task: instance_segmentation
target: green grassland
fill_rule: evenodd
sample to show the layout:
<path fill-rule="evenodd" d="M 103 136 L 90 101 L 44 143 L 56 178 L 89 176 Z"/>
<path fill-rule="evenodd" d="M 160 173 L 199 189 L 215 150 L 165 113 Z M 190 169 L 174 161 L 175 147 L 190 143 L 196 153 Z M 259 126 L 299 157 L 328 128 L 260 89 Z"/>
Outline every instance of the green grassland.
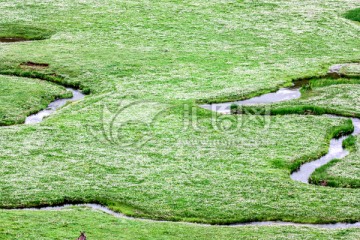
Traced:
<path fill-rule="evenodd" d="M 55 99 L 60 98 L 70 97 L 71 93 L 67 91 L 64 87 L 49 83 L 45 81 L 23 78 L 3 76 L 0 76 L 0 126 L 17 124 L 25 122 L 25 117 L 47 107 L 47 105 Z"/>
<path fill-rule="evenodd" d="M 360 189 L 325 188 L 293 182 L 288 175 L 299 163 L 315 159 L 326 152 L 330 139 L 342 130 L 349 131 L 348 122 L 341 119 L 330 119 L 324 116 L 221 116 L 196 107 L 198 102 L 221 101 L 244 98 L 273 90 L 283 85 L 290 85 L 293 79 L 325 74 L 330 64 L 359 61 L 360 43 L 358 39 L 360 28 L 358 24 L 343 17 L 344 13 L 359 6 L 356 0 L 306 1 L 130 1 L 47 1 L 42 3 L 34 0 L 24 1 L 0 1 L 2 36 L 30 37 L 37 35 L 39 29 L 46 29 L 40 40 L 0 45 L 0 73 L 43 78 L 47 80 L 79 87 L 93 93 L 80 102 L 67 105 L 38 125 L 0 128 L 0 208 L 8 208 L 53 205 L 71 202 L 97 202 L 132 216 L 190 222 L 225 223 L 270 220 L 278 220 L 310 223 L 360 221 Z M 95 228 L 93 239 L 103 239 L 112 234 L 133 240 L 139 233 L 139 238 L 168 239 L 166 233 L 175 239 L 194 238 L 207 238 L 212 233 L 220 239 L 230 239 L 246 235 L 255 238 L 271 235 L 288 238 L 301 234 L 306 238 L 358 238 L 358 230 L 332 231 L 290 227 L 247 227 L 243 229 L 195 227 L 173 223 L 145 223 L 138 221 L 129 221 L 124 225 L 118 225 L 115 218 L 88 210 L 54 212 L 11 211 L 1 210 L 0 238 L 28 233 L 34 239 L 57 239 L 72 238 L 72 233 Z M 347 100 L 343 95 L 333 107 L 341 106 L 344 112 L 358 111 L 349 102 L 357 97 L 355 89 Z M 28 61 L 51 64 L 46 71 L 19 69 L 19 64 Z M 340 84 L 326 87 L 350 90 L 358 86 Z M 332 99 L 341 93 L 328 90 L 324 94 Z M 322 102 L 312 98 L 311 104 L 329 104 L 328 100 Z M 31 230 L 40 226 L 42 231 Z M 59 221 L 66 226 L 59 227 Z"/>

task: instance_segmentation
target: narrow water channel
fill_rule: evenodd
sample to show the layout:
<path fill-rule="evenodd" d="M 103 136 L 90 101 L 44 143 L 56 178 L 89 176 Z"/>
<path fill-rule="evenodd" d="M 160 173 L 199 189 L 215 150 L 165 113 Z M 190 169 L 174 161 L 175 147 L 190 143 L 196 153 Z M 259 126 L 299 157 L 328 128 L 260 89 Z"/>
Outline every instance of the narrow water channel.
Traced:
<path fill-rule="evenodd" d="M 301 93 L 300 90 L 301 86 L 296 85 L 296 86 L 288 88 L 282 88 L 275 92 L 266 94 L 245 100 L 232 102 L 222 103 L 208 104 L 200 105 L 200 107 L 214 111 L 224 114 L 230 114 L 231 110 L 230 112 L 231 105 L 235 104 L 244 106 L 258 104 L 269 104 L 278 102 L 287 101 L 294 99 L 297 99 L 301 97 Z"/>
<path fill-rule="evenodd" d="M 86 96 L 79 91 L 71 88 L 67 88 L 67 90 L 72 92 L 73 96 L 72 98 L 58 99 L 49 104 L 47 108 L 35 114 L 28 116 L 25 121 L 25 124 L 33 124 L 40 123 L 46 117 L 50 115 L 56 111 L 59 108 L 65 105 L 67 102 L 72 101 L 77 101 L 82 99 Z"/>

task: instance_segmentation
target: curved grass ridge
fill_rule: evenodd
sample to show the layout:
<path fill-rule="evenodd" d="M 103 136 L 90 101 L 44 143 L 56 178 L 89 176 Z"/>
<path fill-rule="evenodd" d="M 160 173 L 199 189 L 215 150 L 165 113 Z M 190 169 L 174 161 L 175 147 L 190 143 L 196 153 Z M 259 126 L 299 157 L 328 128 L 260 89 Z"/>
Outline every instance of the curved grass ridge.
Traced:
<path fill-rule="evenodd" d="M 273 106 L 269 109 L 267 106 L 245 106 L 231 105 L 231 114 L 241 114 L 246 113 L 262 115 L 268 114 L 271 115 L 288 115 L 292 114 L 301 115 L 324 115 L 326 114 L 339 116 L 344 117 L 360 117 L 359 113 L 350 112 L 337 109 L 333 108 L 328 108 L 311 105 L 305 104 L 307 105 L 284 106 Z"/>
<path fill-rule="evenodd" d="M 26 71 L 19 69 L 15 69 L 11 70 L 0 70 L 0 75 L 14 76 L 18 77 L 29 78 L 38 79 L 46 81 L 55 83 L 62 86 L 67 87 L 79 88 L 80 84 L 79 82 L 67 81 L 66 80 L 63 76 L 55 74 L 56 73 L 51 74 L 43 73 L 36 71 Z"/>
<path fill-rule="evenodd" d="M 344 15 L 347 19 L 360 22 L 360 8 L 357 8 L 349 11 Z"/>
<path fill-rule="evenodd" d="M 35 210 L 40 210 L 48 211 L 53 209 L 56 210 L 61 210 L 68 207 L 92 207 L 88 205 L 95 205 L 104 209 L 106 209 L 105 213 L 124 219 L 139 220 L 152 222 L 183 223 L 201 226 L 210 226 L 239 227 L 254 226 L 258 225 L 271 226 L 274 224 L 300 226 L 304 225 L 311 227 L 336 228 L 336 224 L 345 224 L 344 228 L 351 228 L 360 223 L 356 220 L 352 219 L 342 219 L 341 221 L 308 219 L 286 219 L 288 218 L 280 219 L 275 216 L 246 218 L 224 219 L 220 219 L 208 220 L 200 218 L 180 217 L 166 217 L 168 218 L 154 217 L 149 213 L 138 208 L 126 204 L 104 200 L 88 201 L 84 201 L 77 199 L 79 200 L 65 200 L 56 204 L 32 204 L 24 206 L 14 207 L 1 207 L 0 210 L 10 211 Z"/>
<path fill-rule="evenodd" d="M 340 177 L 332 176 L 328 174 L 328 169 L 334 166 L 341 161 L 339 159 L 335 159 L 327 164 L 315 170 L 315 171 L 310 178 L 309 181 L 312 184 L 338 188 L 360 188 L 360 181 L 359 179 L 355 179 Z"/>
<path fill-rule="evenodd" d="M 83 207 L 88 208 L 99 211 L 117 218 L 125 220 L 135 220 L 146 221 L 154 223 L 158 222 L 177 223 L 187 224 L 197 226 L 209 227 L 218 226 L 241 228 L 248 226 L 264 225 L 265 226 L 283 226 L 290 225 L 300 227 L 306 226 L 307 227 L 323 228 L 330 229 L 349 229 L 357 227 L 360 222 L 329 223 L 316 223 L 312 224 L 280 221 L 272 221 L 270 220 L 266 222 L 256 221 L 258 222 L 244 222 L 219 224 L 215 223 L 205 223 L 201 221 L 197 222 L 193 219 L 185 219 L 186 221 L 183 221 L 184 219 L 174 220 L 171 219 L 167 220 L 163 220 L 151 219 L 129 216 L 114 210 L 105 206 L 101 204 L 96 203 L 80 204 L 67 204 L 50 207 L 29 208 L 19 209 L 13 209 L 13 211 L 27 210 L 38 211 L 44 211 L 59 210 L 75 208 Z"/>
<path fill-rule="evenodd" d="M 42 80 L 50 82 L 66 87 L 68 87 L 81 90 L 86 95 L 91 93 L 90 89 L 84 86 L 78 81 L 74 81 L 68 80 L 64 77 L 58 74 L 54 73 L 45 73 L 37 71 L 25 70 L 18 68 L 13 68 L 15 69 L 0 70 L 0 75 L 15 76 L 17 77 L 30 78 Z"/>
<path fill-rule="evenodd" d="M 15 38 L 21 40 L 21 39 L 25 41 L 38 40 L 42 40 L 49 39 L 55 32 L 50 30 L 26 25 L 14 24 L 0 24 L 0 39 Z"/>

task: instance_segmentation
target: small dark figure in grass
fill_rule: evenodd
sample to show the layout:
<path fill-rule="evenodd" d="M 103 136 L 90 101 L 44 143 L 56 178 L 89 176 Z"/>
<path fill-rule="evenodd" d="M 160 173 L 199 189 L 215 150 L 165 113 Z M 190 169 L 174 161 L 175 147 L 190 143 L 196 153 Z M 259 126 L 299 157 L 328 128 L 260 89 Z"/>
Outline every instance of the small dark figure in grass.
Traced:
<path fill-rule="evenodd" d="M 320 182 L 321 186 L 327 186 L 328 184 L 329 183 L 325 180 L 323 180 Z"/>
<path fill-rule="evenodd" d="M 76 240 L 86 240 L 86 237 L 85 232 L 81 232 L 80 237 Z"/>

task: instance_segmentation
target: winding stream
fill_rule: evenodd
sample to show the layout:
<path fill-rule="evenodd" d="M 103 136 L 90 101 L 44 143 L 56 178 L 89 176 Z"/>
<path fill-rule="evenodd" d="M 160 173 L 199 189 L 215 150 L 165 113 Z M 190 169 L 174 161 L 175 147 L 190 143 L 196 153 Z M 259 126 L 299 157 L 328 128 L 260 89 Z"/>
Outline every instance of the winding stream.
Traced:
<path fill-rule="evenodd" d="M 344 136 L 338 139 L 333 139 L 331 140 L 329 150 L 327 154 L 317 160 L 307 163 L 303 164 L 298 171 L 292 173 L 291 175 L 291 179 L 304 183 L 309 183 L 309 179 L 316 169 L 326 164 L 335 159 L 341 159 L 347 156 L 349 153 L 347 150 L 342 147 L 343 141 L 348 138 L 348 136 Z M 360 135 L 360 119 L 354 118 L 352 118 L 352 122 L 354 126 L 354 132 L 351 134 L 354 136 Z"/>
<path fill-rule="evenodd" d="M 73 96 L 69 98 L 58 99 L 50 103 L 47 108 L 35 114 L 33 114 L 29 116 L 25 119 L 25 124 L 34 124 L 42 122 L 44 118 L 50 115 L 56 111 L 59 108 L 65 105 L 67 102 L 72 101 L 77 101 L 82 99 L 86 96 L 78 90 L 71 88 L 66 88 L 67 90 L 72 92 Z M 5 44 L 10 44 L 19 42 L 36 41 L 34 40 L 30 40 L 20 37 L 0 37 L 0 43 Z M 46 67 L 49 65 L 47 64 L 38 64 L 31 62 L 27 62 L 34 65 L 41 65 Z"/>
<path fill-rule="evenodd" d="M 67 90 L 72 92 L 73 96 L 72 98 L 58 99 L 49 104 L 47 108 L 35 114 L 28 116 L 25 121 L 25 124 L 33 124 L 40 123 L 46 117 L 50 115 L 56 111 L 59 108 L 65 105 L 67 102 L 72 101 L 77 101 L 82 99 L 86 96 L 85 95 L 79 91 L 71 88 L 67 88 Z"/>
<path fill-rule="evenodd" d="M 114 217 L 122 219 L 142 221 L 153 222 L 174 222 L 170 221 L 154 220 L 141 218 L 130 217 L 123 214 L 119 213 L 113 211 L 108 208 L 98 204 L 64 204 L 66 205 L 52 207 L 36 208 L 25 208 L 21 209 L 5 210 L 8 211 L 16 211 L 20 210 L 33 211 L 57 211 L 66 209 L 70 209 L 72 207 L 86 207 L 91 209 L 95 211 L 99 211 L 110 215 Z M 322 224 L 305 224 L 288 222 L 276 221 L 265 221 L 263 222 L 254 222 L 242 223 L 226 225 L 222 225 L 221 226 L 232 227 L 257 226 L 290 226 L 309 227 L 313 227 L 329 229 L 360 228 L 360 222 L 352 223 L 344 223 Z M 215 225 L 199 223 L 183 222 L 176 222 L 189 225 L 210 227 L 213 226 L 220 226 L 220 225 Z"/>
<path fill-rule="evenodd" d="M 241 105 L 245 106 L 257 104 L 268 104 L 296 99 L 300 98 L 301 96 L 300 87 L 293 87 L 289 88 L 282 88 L 278 90 L 279 91 L 273 93 L 269 93 L 256 97 L 245 100 L 232 102 L 222 103 L 210 104 L 200 105 L 200 107 L 210 110 L 218 112 L 224 114 L 229 114 L 231 113 L 230 108 L 233 104 Z"/>

